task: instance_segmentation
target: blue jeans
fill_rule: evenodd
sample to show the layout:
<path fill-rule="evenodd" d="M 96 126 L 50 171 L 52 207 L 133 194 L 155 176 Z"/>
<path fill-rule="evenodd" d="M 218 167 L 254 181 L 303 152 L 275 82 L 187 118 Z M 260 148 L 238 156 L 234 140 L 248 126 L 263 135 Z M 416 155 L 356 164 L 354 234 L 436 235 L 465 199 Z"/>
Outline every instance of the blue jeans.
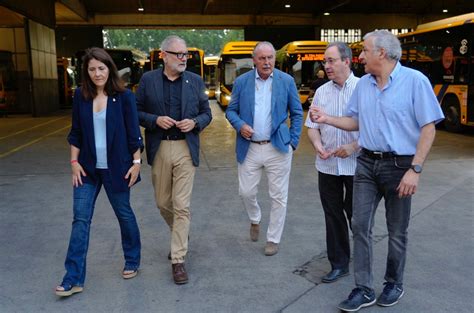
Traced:
<path fill-rule="evenodd" d="M 397 284 L 402 284 L 406 257 L 407 239 L 407 230 L 410 218 L 411 204 L 411 197 L 399 198 L 397 188 L 403 176 L 410 167 L 412 160 L 412 156 L 397 157 L 375 160 L 363 154 L 357 158 L 357 166 L 354 178 L 352 228 L 354 239 L 354 264 L 355 282 L 358 287 L 373 289 L 373 268 L 372 231 L 376 209 L 382 197 L 385 199 L 386 221 L 389 236 L 385 280 Z"/>
<path fill-rule="evenodd" d="M 65 262 L 66 273 L 63 279 L 63 283 L 69 283 L 74 286 L 84 286 L 86 271 L 86 259 L 89 242 L 90 227 L 94 210 L 96 200 L 102 185 L 103 185 L 116 216 L 119 222 L 121 232 L 122 244 L 125 260 L 125 268 L 132 270 L 137 269 L 140 264 L 140 254 L 141 248 L 140 235 L 136 219 L 130 204 L 130 190 L 123 192 L 113 192 L 111 185 L 111 179 L 108 170 L 102 170 L 96 169 L 98 180 L 93 184 L 87 184 L 74 188 L 73 221 L 71 235 L 67 254 Z"/>

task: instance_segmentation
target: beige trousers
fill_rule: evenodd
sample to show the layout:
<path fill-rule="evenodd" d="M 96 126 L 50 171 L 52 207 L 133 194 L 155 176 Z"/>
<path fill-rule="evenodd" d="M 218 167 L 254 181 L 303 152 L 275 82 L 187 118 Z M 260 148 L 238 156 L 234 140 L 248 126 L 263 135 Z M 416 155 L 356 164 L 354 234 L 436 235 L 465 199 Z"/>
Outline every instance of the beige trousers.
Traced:
<path fill-rule="evenodd" d="M 190 202 L 195 172 L 188 146 L 185 140 L 181 140 L 173 141 L 164 139 L 161 143 L 153 162 L 152 169 L 152 180 L 155 192 L 155 200 L 162 216 L 170 228 L 171 236 L 171 260 L 173 264 L 179 263 L 183 263 L 188 249 L 188 239 L 190 224 Z"/>
<path fill-rule="evenodd" d="M 269 193 L 271 200 L 270 218 L 267 231 L 267 240 L 276 243 L 280 243 L 286 216 L 288 193 L 289 182 L 293 150 L 290 148 L 288 153 L 284 153 L 280 152 L 273 147 L 271 143 L 262 145 L 251 143 L 245 159 L 243 163 L 238 165 L 239 189 L 239 193 L 242 199 L 250 220 L 254 224 L 259 224 L 261 220 L 261 209 L 257 199 L 258 188 L 261 178 L 263 172 L 265 172 L 268 180 Z"/>

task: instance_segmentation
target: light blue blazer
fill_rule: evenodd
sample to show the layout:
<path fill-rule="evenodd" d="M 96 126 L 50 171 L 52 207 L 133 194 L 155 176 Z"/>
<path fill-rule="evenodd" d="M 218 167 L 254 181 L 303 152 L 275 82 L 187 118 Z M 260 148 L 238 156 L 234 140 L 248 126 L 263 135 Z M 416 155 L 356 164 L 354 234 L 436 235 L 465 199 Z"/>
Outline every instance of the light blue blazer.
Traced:
<path fill-rule="evenodd" d="M 278 150 L 284 153 L 288 153 L 290 144 L 294 150 L 298 145 L 301 133 L 303 117 L 303 111 L 294 80 L 291 76 L 279 70 L 274 69 L 273 74 L 271 107 L 272 130 L 270 139 L 273 146 Z M 241 163 L 244 161 L 250 144 L 250 142 L 241 136 L 240 130 L 243 125 L 247 124 L 253 127 L 255 107 L 255 84 L 256 74 L 255 69 L 240 76 L 235 80 L 229 105 L 226 112 L 226 117 L 232 125 L 237 130 L 236 147 L 237 162 Z M 290 128 L 287 124 L 288 112 L 290 119 Z"/>

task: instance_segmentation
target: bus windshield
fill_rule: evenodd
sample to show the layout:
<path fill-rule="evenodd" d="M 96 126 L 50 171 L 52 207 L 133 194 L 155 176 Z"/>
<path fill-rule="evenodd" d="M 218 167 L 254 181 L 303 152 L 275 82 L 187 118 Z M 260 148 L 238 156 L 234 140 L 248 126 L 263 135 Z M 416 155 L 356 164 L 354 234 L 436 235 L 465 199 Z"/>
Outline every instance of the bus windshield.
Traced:
<path fill-rule="evenodd" d="M 318 71 L 319 69 L 323 69 L 322 60 L 315 60 L 315 58 L 308 57 L 306 54 L 293 54 L 289 56 L 289 74 L 294 77 L 295 82 L 298 88 L 306 87 L 310 87 L 311 83 L 314 79 L 314 73 Z"/>
<path fill-rule="evenodd" d="M 222 62 L 224 66 L 223 75 L 223 82 L 226 88 L 231 90 L 234 82 L 237 77 L 253 69 L 253 60 L 251 55 L 226 55 L 222 57 Z"/>

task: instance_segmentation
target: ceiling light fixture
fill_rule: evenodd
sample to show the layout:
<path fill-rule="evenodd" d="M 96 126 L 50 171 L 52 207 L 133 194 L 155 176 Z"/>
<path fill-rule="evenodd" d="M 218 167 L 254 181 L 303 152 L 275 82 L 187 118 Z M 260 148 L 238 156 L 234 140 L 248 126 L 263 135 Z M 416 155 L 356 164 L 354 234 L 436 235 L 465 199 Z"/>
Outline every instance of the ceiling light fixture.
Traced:
<path fill-rule="evenodd" d="M 285 8 L 291 8 L 291 5 L 289 4 L 285 4 Z"/>
<path fill-rule="evenodd" d="M 448 10 L 447 9 L 443 9 L 442 13 L 443 12 L 444 13 L 448 13 Z"/>
<path fill-rule="evenodd" d="M 324 14 L 325 16 L 329 16 L 331 14 L 329 12 L 325 12 Z"/>
<path fill-rule="evenodd" d="M 141 0 L 138 0 L 138 10 L 139 12 L 143 12 L 144 10 L 144 8 Z"/>
<path fill-rule="evenodd" d="M 143 12 L 144 10 L 144 8 L 143 7 L 139 7 L 138 10 L 138 11 Z"/>

